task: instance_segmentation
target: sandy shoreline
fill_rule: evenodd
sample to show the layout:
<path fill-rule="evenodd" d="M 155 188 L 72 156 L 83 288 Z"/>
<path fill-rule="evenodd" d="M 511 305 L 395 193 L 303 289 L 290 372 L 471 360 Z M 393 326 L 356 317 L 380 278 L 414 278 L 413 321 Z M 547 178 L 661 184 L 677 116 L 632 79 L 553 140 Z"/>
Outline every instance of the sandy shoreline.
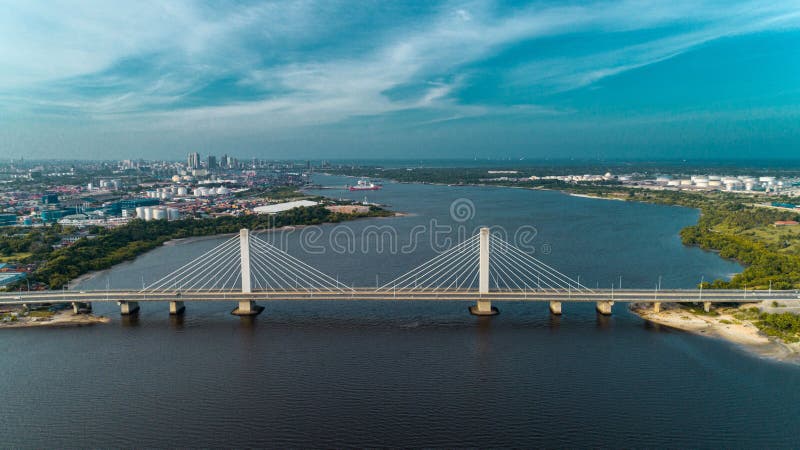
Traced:
<path fill-rule="evenodd" d="M 51 317 L 26 317 L 20 316 L 17 321 L 11 322 L 0 322 L 0 329 L 7 328 L 22 328 L 45 327 L 76 327 L 93 325 L 103 323 L 109 323 L 112 319 L 102 316 L 97 316 L 90 314 L 75 314 L 69 309 L 55 312 Z"/>
<path fill-rule="evenodd" d="M 605 200 L 622 201 L 626 201 L 626 200 L 622 198 L 612 197 L 603 197 L 594 195 L 584 194 L 572 193 L 565 191 L 560 191 L 566 193 L 571 196 L 576 197 L 595 199 Z"/>
<path fill-rule="evenodd" d="M 652 304 L 634 304 L 630 306 L 631 311 L 650 322 L 699 335 L 708 336 L 732 342 L 749 352 L 762 357 L 787 362 L 800 363 L 800 345 L 785 343 L 781 341 L 767 336 L 760 332 L 756 326 L 745 320 L 739 320 L 734 317 L 737 308 L 720 308 L 714 309 L 719 315 L 704 315 L 696 314 L 675 304 L 663 303 L 661 312 L 654 314 Z M 758 307 L 759 303 L 741 306 L 744 307 Z"/>

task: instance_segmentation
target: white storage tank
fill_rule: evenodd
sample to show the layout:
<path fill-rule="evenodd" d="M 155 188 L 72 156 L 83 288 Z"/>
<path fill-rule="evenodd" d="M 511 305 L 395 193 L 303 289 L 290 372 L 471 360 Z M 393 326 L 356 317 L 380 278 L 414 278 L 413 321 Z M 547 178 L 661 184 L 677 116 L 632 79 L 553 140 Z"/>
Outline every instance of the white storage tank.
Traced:
<path fill-rule="evenodd" d="M 152 208 L 147 207 L 145 208 L 144 209 L 144 213 L 143 217 L 145 221 L 149 221 L 152 220 Z"/>
<path fill-rule="evenodd" d="M 720 187 L 722 184 L 723 183 L 719 180 L 710 180 L 708 183 L 709 186 L 714 187 Z"/>
<path fill-rule="evenodd" d="M 180 211 L 176 208 L 168 208 L 167 211 L 168 220 L 178 220 L 180 217 Z"/>
<path fill-rule="evenodd" d="M 691 186 L 693 182 L 692 181 L 691 179 L 681 179 L 680 181 L 680 185 L 683 186 Z"/>
<path fill-rule="evenodd" d="M 142 206 L 135 208 L 136 216 L 138 218 L 139 218 L 143 219 L 145 215 L 145 210 L 146 208 Z"/>
<path fill-rule="evenodd" d="M 166 220 L 167 218 L 167 211 L 163 208 L 153 208 L 152 211 L 152 219 L 155 220 Z"/>
<path fill-rule="evenodd" d="M 230 191 L 229 190 L 228 188 L 224 187 L 219 187 L 217 190 L 217 194 L 220 195 L 228 195 Z"/>
<path fill-rule="evenodd" d="M 669 180 L 667 183 L 668 186 L 680 186 L 680 180 Z"/>
<path fill-rule="evenodd" d="M 177 195 L 180 196 L 185 196 L 188 194 L 188 190 L 186 187 L 180 186 L 182 187 L 178 187 L 177 191 Z"/>

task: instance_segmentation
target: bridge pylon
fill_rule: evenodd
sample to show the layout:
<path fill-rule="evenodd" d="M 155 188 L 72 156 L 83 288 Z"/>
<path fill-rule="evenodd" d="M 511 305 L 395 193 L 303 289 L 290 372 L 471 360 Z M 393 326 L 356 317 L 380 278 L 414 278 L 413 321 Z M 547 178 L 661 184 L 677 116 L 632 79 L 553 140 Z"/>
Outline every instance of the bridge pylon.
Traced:
<path fill-rule="evenodd" d="M 239 238 L 241 284 L 241 293 L 248 294 L 252 293 L 251 259 L 250 256 L 250 233 L 248 229 L 241 229 Z M 238 316 L 254 316 L 260 314 L 264 309 L 264 307 L 256 304 L 252 299 L 238 301 L 238 307 L 230 313 Z"/>
<path fill-rule="evenodd" d="M 479 234 L 479 258 L 478 262 L 479 296 L 474 306 L 470 306 L 469 310 L 471 314 L 479 316 L 489 316 L 498 314 L 499 310 L 491 305 L 491 300 L 483 296 L 489 294 L 490 278 L 490 229 L 487 227 L 481 227 Z"/>

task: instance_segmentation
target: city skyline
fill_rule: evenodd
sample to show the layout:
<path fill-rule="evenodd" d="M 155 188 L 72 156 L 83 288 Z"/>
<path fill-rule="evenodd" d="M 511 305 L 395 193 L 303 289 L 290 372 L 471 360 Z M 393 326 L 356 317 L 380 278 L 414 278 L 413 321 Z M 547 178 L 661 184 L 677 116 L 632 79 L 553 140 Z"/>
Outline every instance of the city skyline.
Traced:
<path fill-rule="evenodd" d="M 680 2 L 651 4 L 617 1 L 578 4 L 502 2 L 368 3 L 327 2 L 259 3 L 148 2 L 115 4 L 58 2 L 41 4 L 6 1 L 0 24 L 0 49 L 4 56 L 0 87 L 0 158 L 184 159 L 189 151 L 207 155 L 235 154 L 242 158 L 571 158 L 598 159 L 687 158 L 696 159 L 791 158 L 800 146 L 798 120 L 800 93 L 800 2 Z"/>

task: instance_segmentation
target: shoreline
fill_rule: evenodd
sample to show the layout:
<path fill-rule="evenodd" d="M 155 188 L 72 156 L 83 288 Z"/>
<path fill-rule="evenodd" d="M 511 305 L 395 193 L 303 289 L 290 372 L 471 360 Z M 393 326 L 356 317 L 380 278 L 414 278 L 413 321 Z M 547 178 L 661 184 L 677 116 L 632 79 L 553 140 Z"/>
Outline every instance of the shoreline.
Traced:
<path fill-rule="evenodd" d="M 629 310 L 647 322 L 696 335 L 720 339 L 733 344 L 747 352 L 756 356 L 781 362 L 800 364 L 800 343 L 787 343 L 765 335 L 753 324 L 749 321 L 736 319 L 733 315 L 737 307 L 713 309 L 718 315 L 697 314 L 674 303 L 663 303 L 661 312 L 654 314 L 652 304 L 640 304 L 634 303 L 629 306 Z M 739 306 L 744 308 L 761 306 L 759 302 Z"/>
<path fill-rule="evenodd" d="M 160 247 L 172 246 L 192 243 L 207 240 L 236 236 L 239 233 L 222 233 L 218 234 L 201 236 L 193 236 L 182 238 L 170 239 L 159 246 L 137 256 L 133 259 L 128 261 L 124 261 L 107 268 L 86 273 L 68 281 L 70 286 L 76 286 L 84 282 L 89 281 L 113 269 L 124 266 L 126 264 L 131 264 L 138 258 Z M 253 231 L 254 234 L 270 233 L 302 229 L 312 225 L 285 225 L 285 226 Z M 351 220 L 374 219 L 383 219 L 412 216 L 412 213 L 398 212 L 393 212 L 393 215 L 387 216 L 371 216 L 359 217 Z M 329 224 L 333 225 L 344 222 L 327 222 L 323 224 Z"/>
<path fill-rule="evenodd" d="M 628 201 L 622 198 L 610 197 L 603 197 L 594 195 L 586 194 L 571 193 L 563 190 L 559 192 L 567 193 L 565 194 L 575 197 L 594 199 L 606 200 L 621 201 Z M 544 188 L 543 190 L 549 190 Z"/>
<path fill-rule="evenodd" d="M 92 314 L 75 314 L 69 309 L 54 312 L 52 316 L 48 317 L 40 317 L 20 316 L 16 321 L 10 322 L 0 322 L 0 329 L 37 328 L 48 327 L 57 328 L 76 327 L 89 326 L 99 324 L 106 324 L 111 322 L 110 318 L 103 316 L 96 316 Z"/>

